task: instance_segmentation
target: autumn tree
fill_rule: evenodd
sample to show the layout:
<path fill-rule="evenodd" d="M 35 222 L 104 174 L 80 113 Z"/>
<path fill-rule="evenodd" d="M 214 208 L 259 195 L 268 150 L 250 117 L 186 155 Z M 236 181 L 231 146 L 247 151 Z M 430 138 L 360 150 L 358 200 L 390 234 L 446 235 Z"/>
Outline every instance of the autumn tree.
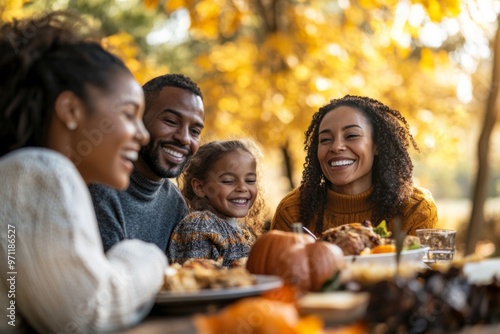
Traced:
<path fill-rule="evenodd" d="M 484 206 L 487 196 L 487 187 L 490 171 L 489 163 L 490 153 L 490 143 L 493 131 L 498 116 L 498 100 L 500 80 L 500 29 L 497 27 L 497 32 L 493 42 L 493 61 L 491 77 L 491 82 L 487 100 L 480 134 L 477 147 L 477 156 L 478 164 L 475 185 L 472 200 L 472 210 L 469 221 L 465 249 L 465 254 L 470 254 L 474 253 L 476 244 L 484 236 L 482 231 L 485 223 Z"/>
<path fill-rule="evenodd" d="M 39 11 L 43 5 L 52 9 L 70 9 L 81 13 L 103 32 L 105 44 L 122 56 L 141 83 L 158 74 L 173 71 L 180 71 L 187 74 L 200 84 L 206 97 L 206 138 L 248 135 L 254 137 L 268 150 L 282 151 L 284 171 L 288 178 L 287 190 L 299 183 L 303 160 L 303 135 L 314 112 L 329 100 L 347 94 L 369 95 L 403 112 L 413 126 L 412 130 L 423 152 L 415 158 L 416 169 L 439 166 L 443 160 L 454 160 L 463 142 L 461 130 L 469 121 L 466 108 L 457 100 L 455 83 L 459 73 L 448 56 L 460 48 L 464 40 L 460 33 L 446 36 L 437 44 L 427 43 L 423 37 L 433 35 L 425 30 L 461 13 L 459 1 L 359 1 L 219 0 L 133 0 L 116 2 L 72 0 L 68 1 L 47 1 L 28 3 Z M 189 38 L 170 47 L 166 45 L 151 45 L 145 41 L 148 33 L 162 22 L 175 21 L 174 17 L 182 11 L 189 14 Z M 430 182 L 429 177 L 422 173 L 419 182 Z M 444 170 L 445 177 L 455 174 Z"/>
<path fill-rule="evenodd" d="M 7 0 L 8 7 L 0 7 L 2 19 L 41 9 L 71 9 L 82 14 L 102 32 L 106 45 L 121 55 L 141 83 L 154 76 L 168 72 L 184 72 L 200 84 L 205 96 L 206 118 L 205 139 L 248 135 L 256 138 L 268 152 L 281 152 L 281 165 L 288 181 L 283 187 L 285 192 L 299 183 L 304 159 L 303 145 L 304 133 L 314 112 L 329 100 L 348 94 L 368 95 L 400 110 L 412 125 L 412 131 L 421 149 L 421 154 L 414 154 L 416 182 L 431 188 L 437 198 L 453 194 L 470 195 L 470 184 L 476 160 L 471 158 L 474 147 L 479 110 L 483 110 L 489 88 L 484 77 L 490 75 L 487 51 L 493 8 L 484 2 L 449 0 L 414 0 L 408 1 L 388 0 L 311 0 L 131 0 L 118 2 L 73 0 L 68 1 L 52 0 L 29 2 L 22 0 Z M 167 23 L 170 33 L 180 33 L 187 19 L 189 27 L 186 37 L 173 43 L 161 42 Z M 153 44 L 147 40 L 154 33 L 161 41 Z"/>
<path fill-rule="evenodd" d="M 396 1 L 289 1 L 285 0 L 213 1 L 176 0 L 172 1 L 146 1 L 147 7 L 159 9 L 170 15 L 180 10 L 188 10 L 190 19 L 190 38 L 205 46 L 200 48 L 196 57 L 197 79 L 206 95 L 207 131 L 214 136 L 252 135 L 267 148 L 276 148 L 282 151 L 290 188 L 296 185 L 303 161 L 303 134 L 309 123 L 313 113 L 330 99 L 349 94 L 367 95 L 379 99 L 402 112 L 414 126 L 413 131 L 425 154 L 431 153 L 440 142 L 447 141 L 449 159 L 453 154 L 455 145 L 459 145 L 460 138 L 453 135 L 453 127 L 460 128 L 465 109 L 457 100 L 454 79 L 457 74 L 447 55 L 461 46 L 460 38 L 437 47 L 425 45 L 421 37 L 422 28 L 429 23 L 439 23 L 444 19 L 458 15 L 460 11 L 460 1 L 415 1 L 411 3 Z M 451 121 L 455 126 L 438 128 L 436 124 Z"/>

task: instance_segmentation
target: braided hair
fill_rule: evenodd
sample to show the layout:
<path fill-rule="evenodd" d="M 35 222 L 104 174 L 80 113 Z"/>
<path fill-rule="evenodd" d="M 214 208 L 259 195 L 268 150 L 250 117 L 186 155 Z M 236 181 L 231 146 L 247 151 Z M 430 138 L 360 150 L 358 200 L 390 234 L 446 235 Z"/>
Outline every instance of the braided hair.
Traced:
<path fill-rule="evenodd" d="M 55 101 L 62 91 L 71 91 L 88 106 L 92 105 L 87 90 L 90 85 L 108 91 L 112 89 L 114 74 L 118 71 L 129 71 L 120 59 L 103 49 L 98 42 L 87 39 L 77 33 L 76 24 L 85 24 L 79 17 L 68 12 L 57 11 L 37 17 L 15 21 L 0 26 L 0 157 L 19 147 L 32 146 L 43 147 L 46 141 Z"/>
<path fill-rule="evenodd" d="M 316 231 L 322 231 L 328 187 L 328 181 L 323 174 L 317 154 L 319 142 L 319 127 L 325 115 L 329 112 L 341 106 L 347 106 L 362 112 L 373 128 L 373 141 L 378 149 L 378 153 L 375 157 L 372 170 L 373 190 L 368 200 L 375 205 L 372 220 L 376 222 L 394 217 L 399 214 L 404 201 L 411 195 L 413 182 L 412 177 L 413 165 L 407 149 L 411 143 L 418 152 L 418 146 L 409 131 L 409 125 L 399 111 L 390 108 L 377 100 L 366 97 L 346 95 L 342 98 L 332 100 L 317 111 L 313 116 L 311 124 L 305 134 L 305 143 L 306 156 L 300 189 L 300 219 L 307 226 L 315 226 Z"/>

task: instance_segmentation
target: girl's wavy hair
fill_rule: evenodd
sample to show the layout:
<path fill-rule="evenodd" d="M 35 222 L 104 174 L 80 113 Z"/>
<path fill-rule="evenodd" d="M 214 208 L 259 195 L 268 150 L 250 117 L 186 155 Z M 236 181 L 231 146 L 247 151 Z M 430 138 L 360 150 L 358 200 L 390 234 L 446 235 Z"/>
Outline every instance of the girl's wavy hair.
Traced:
<path fill-rule="evenodd" d="M 257 196 L 253 205 L 243 220 L 246 226 L 250 227 L 256 235 L 260 235 L 267 213 L 267 208 L 263 199 L 263 195 L 259 180 L 260 176 L 259 165 L 259 161 L 262 156 L 261 150 L 254 142 L 249 139 L 238 139 L 240 140 L 212 141 L 201 146 L 197 152 L 191 159 L 183 171 L 177 179 L 180 189 L 191 211 L 203 211 L 205 210 L 217 213 L 215 209 L 210 204 L 206 197 L 198 197 L 194 191 L 191 182 L 194 178 L 201 180 L 205 180 L 209 177 L 215 163 L 225 155 L 236 150 L 242 150 L 251 154 L 257 162 Z"/>
<path fill-rule="evenodd" d="M 4 23 L 0 29 L 0 156 L 20 147 L 45 145 L 55 100 L 62 91 L 71 91 L 80 98 L 91 109 L 92 101 L 89 101 L 88 86 L 94 86 L 109 92 L 112 88 L 115 81 L 115 73 L 119 71 L 129 71 L 121 60 L 107 51 L 96 41 L 80 34 L 88 25 L 77 16 L 68 12 L 57 11 L 37 17 Z"/>
<path fill-rule="evenodd" d="M 367 118 L 373 129 L 373 141 L 378 149 L 378 153 L 375 157 L 372 170 L 373 176 L 373 190 L 368 200 L 373 204 L 374 211 L 372 221 L 379 222 L 383 219 L 390 219 L 401 213 L 400 211 L 405 200 L 411 195 L 413 182 L 412 177 L 413 165 L 407 149 L 411 143 L 418 152 L 418 146 L 409 131 L 409 125 L 399 111 L 390 108 L 377 100 L 366 97 L 347 95 L 342 98 L 332 100 L 316 112 L 308 129 L 305 133 L 305 143 L 306 156 L 300 189 L 300 211 L 301 221 L 307 226 L 315 226 L 316 231 L 322 231 L 328 187 L 328 181 L 324 176 L 317 155 L 319 140 L 319 126 L 325 115 L 329 112 L 341 106 L 347 106 L 360 111 Z"/>

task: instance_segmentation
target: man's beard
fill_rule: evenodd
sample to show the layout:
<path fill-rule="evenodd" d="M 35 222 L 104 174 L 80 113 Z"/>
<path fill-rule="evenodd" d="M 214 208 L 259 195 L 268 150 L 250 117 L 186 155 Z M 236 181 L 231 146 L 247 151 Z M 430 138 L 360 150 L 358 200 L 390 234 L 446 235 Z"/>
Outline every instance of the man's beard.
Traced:
<path fill-rule="evenodd" d="M 187 163 L 192 156 L 190 149 L 185 161 L 178 165 L 171 167 L 164 168 L 160 161 L 160 151 L 164 145 L 168 144 L 172 146 L 176 146 L 185 149 L 185 147 L 180 145 L 175 142 L 159 141 L 156 143 L 150 141 L 147 145 L 142 147 L 139 153 L 141 157 L 153 173 L 154 172 L 158 177 L 165 178 L 174 178 L 178 176 L 184 169 Z"/>

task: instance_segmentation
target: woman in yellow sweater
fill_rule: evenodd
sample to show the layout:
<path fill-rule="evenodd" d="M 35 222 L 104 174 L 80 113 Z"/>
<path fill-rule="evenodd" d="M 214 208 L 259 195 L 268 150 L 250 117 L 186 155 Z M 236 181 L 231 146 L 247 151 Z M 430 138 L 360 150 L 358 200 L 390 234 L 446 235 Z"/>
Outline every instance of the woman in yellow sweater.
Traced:
<path fill-rule="evenodd" d="M 365 97 L 347 95 L 343 98 L 332 100 L 315 114 L 306 133 L 305 148 L 307 153 L 301 185 L 287 195 L 279 204 L 270 228 L 289 231 L 293 222 L 301 222 L 318 236 L 326 229 L 344 224 L 369 220 L 375 227 L 383 220 L 387 220 L 389 230 L 393 230 L 392 221 L 396 216 L 402 217 L 402 230 L 408 234 L 414 235 L 417 228 L 433 228 L 437 222 L 437 209 L 429 190 L 413 186 L 412 177 L 413 165 L 408 152 L 410 144 L 418 151 L 417 145 L 409 132 L 409 125 L 399 111 L 390 108 L 376 100 Z"/>

